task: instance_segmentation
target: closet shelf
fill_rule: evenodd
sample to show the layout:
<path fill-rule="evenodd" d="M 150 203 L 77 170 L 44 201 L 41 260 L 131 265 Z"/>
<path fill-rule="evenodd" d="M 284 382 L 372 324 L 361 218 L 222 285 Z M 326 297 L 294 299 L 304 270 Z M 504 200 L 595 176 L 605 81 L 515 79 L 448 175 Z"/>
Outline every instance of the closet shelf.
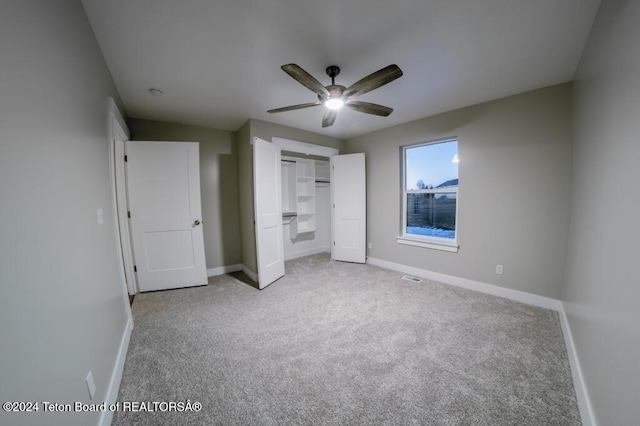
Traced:
<path fill-rule="evenodd" d="M 286 159 L 291 162 L 282 163 L 283 210 L 283 217 L 288 220 L 290 237 L 294 239 L 297 234 L 316 231 L 316 178 L 315 160 L 296 158 L 295 160 L 291 158 Z"/>

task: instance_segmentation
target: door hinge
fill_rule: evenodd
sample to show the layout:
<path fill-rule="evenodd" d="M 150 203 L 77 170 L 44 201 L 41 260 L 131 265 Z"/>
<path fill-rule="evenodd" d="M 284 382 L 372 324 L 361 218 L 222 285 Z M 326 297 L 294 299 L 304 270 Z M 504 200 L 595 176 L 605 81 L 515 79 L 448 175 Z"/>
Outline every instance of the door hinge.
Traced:
<path fill-rule="evenodd" d="M 333 241 L 333 245 L 335 246 L 335 241 Z"/>
<path fill-rule="evenodd" d="M 137 267 L 135 264 L 134 266 L 133 269 L 134 267 L 134 272 L 137 272 Z"/>
<path fill-rule="evenodd" d="M 127 162 L 128 162 L 128 156 L 126 155 L 124 155 L 124 161 Z"/>
<path fill-rule="evenodd" d="M 130 218 L 131 218 L 131 213 L 129 210 L 127 213 L 127 217 Z"/>
<path fill-rule="evenodd" d="M 333 203 L 333 208 L 335 208 L 335 203 Z"/>

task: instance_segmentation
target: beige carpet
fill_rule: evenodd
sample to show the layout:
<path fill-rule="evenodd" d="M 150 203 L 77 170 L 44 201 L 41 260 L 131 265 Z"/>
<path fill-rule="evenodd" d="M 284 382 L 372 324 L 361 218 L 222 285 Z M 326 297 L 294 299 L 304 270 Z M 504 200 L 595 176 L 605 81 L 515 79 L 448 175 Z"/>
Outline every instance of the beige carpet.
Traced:
<path fill-rule="evenodd" d="M 401 274 L 369 265 L 330 262 L 328 255 L 318 255 L 287 262 L 285 277 L 261 291 L 230 276 L 212 277 L 208 286 L 136 295 L 133 307 L 135 326 L 131 339 L 118 401 L 144 401 L 157 411 L 119 412 L 113 417 L 116 425 L 206 424 L 225 425 L 342 424 L 347 425 L 408 424 L 449 425 L 580 425 L 580 419 L 558 316 L 556 312 L 429 281 L 415 283 L 401 279 Z M 167 412 L 151 403 L 187 401 L 203 404 L 199 412 Z"/>

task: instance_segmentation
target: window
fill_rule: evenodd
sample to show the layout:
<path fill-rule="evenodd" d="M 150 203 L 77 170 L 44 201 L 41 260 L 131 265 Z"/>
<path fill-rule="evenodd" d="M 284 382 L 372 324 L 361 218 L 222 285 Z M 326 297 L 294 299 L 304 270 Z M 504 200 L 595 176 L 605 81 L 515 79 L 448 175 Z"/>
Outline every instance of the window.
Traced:
<path fill-rule="evenodd" d="M 446 140 L 430 143 L 402 147 L 402 186 L 403 190 L 402 199 L 402 225 L 401 234 L 398 238 L 399 243 L 457 252 L 457 246 L 458 165 L 458 140 Z"/>

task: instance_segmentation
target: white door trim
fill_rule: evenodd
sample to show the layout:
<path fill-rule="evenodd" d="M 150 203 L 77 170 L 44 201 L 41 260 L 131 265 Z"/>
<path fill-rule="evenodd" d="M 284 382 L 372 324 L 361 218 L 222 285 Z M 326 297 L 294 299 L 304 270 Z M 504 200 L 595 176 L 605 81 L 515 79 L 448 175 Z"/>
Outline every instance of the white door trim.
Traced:
<path fill-rule="evenodd" d="M 112 127 L 112 139 L 116 136 L 123 137 L 128 140 L 130 137 L 130 133 L 125 121 L 114 99 L 110 97 L 109 100 L 109 111 L 112 118 L 113 119 L 111 129 Z"/>
<path fill-rule="evenodd" d="M 127 218 L 127 213 L 128 209 L 126 191 L 126 179 L 124 163 L 124 159 L 125 151 L 124 142 L 130 139 L 130 132 L 115 102 L 111 97 L 110 110 L 112 118 L 111 155 L 111 160 L 113 163 L 113 172 L 115 176 L 112 180 L 114 186 L 115 196 L 115 205 L 114 220 L 118 233 L 118 240 L 120 255 L 128 295 L 135 295 L 138 291 L 136 279 L 134 271 L 134 263 L 131 245 L 129 226 Z"/>
<path fill-rule="evenodd" d="M 272 137 L 271 139 L 273 144 L 281 147 L 285 151 L 294 152 L 308 155 L 312 155 L 324 157 L 331 157 L 339 154 L 339 149 L 313 144 L 276 137 Z"/>
<path fill-rule="evenodd" d="M 123 302 L 125 306 L 125 311 L 129 322 L 133 324 L 132 314 L 128 296 L 129 292 L 125 272 L 125 259 L 120 241 L 121 239 L 122 231 L 119 225 L 118 214 L 118 208 L 116 186 L 117 179 L 116 170 L 116 165 L 114 156 L 115 152 L 115 139 L 129 139 L 129 130 L 113 98 L 108 98 L 108 120 L 109 124 L 108 128 L 109 136 L 109 165 L 111 188 L 111 198 L 114 236 L 116 244 L 116 251 L 117 259 L 119 259 L 118 266 L 123 296 Z"/>

